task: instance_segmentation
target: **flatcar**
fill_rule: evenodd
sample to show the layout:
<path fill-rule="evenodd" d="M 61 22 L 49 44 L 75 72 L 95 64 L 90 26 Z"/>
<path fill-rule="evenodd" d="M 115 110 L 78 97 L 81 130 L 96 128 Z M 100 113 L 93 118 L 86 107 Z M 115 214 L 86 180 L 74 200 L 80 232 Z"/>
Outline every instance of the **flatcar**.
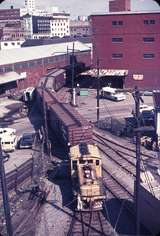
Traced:
<path fill-rule="evenodd" d="M 103 206 L 103 201 L 105 198 L 102 185 L 102 163 L 101 158 L 98 147 L 94 144 L 80 143 L 80 144 L 70 147 L 70 167 L 73 190 L 74 195 L 77 201 L 77 210 L 87 211 L 90 210 L 101 210 Z"/>
<path fill-rule="evenodd" d="M 56 95 L 56 93 L 53 93 L 45 88 L 43 95 L 42 94 L 42 89 L 38 87 L 37 91 L 36 100 L 37 104 L 43 114 L 43 98 L 44 100 L 46 105 L 46 109 L 48 124 L 49 126 L 62 144 L 66 147 L 72 146 L 80 143 L 81 142 L 93 143 L 92 133 L 92 125 L 82 116 L 76 111 L 74 107 L 67 103 L 61 102 Z"/>

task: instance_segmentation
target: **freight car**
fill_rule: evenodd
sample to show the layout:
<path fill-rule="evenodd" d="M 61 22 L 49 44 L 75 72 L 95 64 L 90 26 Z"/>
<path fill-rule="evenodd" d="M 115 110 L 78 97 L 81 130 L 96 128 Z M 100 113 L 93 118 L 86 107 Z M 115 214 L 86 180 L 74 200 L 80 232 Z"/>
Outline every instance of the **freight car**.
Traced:
<path fill-rule="evenodd" d="M 73 146 L 70 149 L 70 154 L 71 172 L 71 176 L 73 188 L 73 193 L 77 200 L 77 210 L 101 210 L 103 205 L 103 201 L 105 198 L 102 185 L 102 165 L 101 158 L 98 147 L 94 144 L 79 143 L 81 144 Z"/>
<path fill-rule="evenodd" d="M 39 80 L 38 86 L 40 87 L 42 82 L 44 86 L 44 87 L 48 89 L 49 90 L 53 91 L 57 91 L 63 87 L 64 85 L 65 87 L 66 81 L 66 74 L 64 69 L 50 69 L 50 71 L 44 76 Z"/>
<path fill-rule="evenodd" d="M 48 122 L 49 127 L 53 130 L 54 133 L 63 145 L 66 147 L 72 146 L 78 144 L 82 142 L 91 143 L 93 143 L 92 134 L 92 125 L 85 119 L 69 104 L 60 102 L 58 98 L 55 93 L 53 93 L 47 89 L 44 89 L 44 92 L 42 96 L 42 90 L 41 88 L 37 88 L 37 96 L 36 101 L 42 113 L 43 113 L 43 96 L 44 98 L 45 104 Z"/>

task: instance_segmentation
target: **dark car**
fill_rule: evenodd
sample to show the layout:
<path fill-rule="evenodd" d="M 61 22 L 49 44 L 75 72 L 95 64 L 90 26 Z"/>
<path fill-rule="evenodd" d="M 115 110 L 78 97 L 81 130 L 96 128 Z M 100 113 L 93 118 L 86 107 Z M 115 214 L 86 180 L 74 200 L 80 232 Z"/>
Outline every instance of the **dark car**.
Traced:
<path fill-rule="evenodd" d="M 24 133 L 20 139 L 19 144 L 19 148 L 22 149 L 32 148 L 33 146 L 34 139 L 35 135 L 35 133 Z"/>
<path fill-rule="evenodd" d="M 151 111 L 142 111 L 141 116 L 141 121 L 143 125 L 145 125 L 150 126 L 150 125 L 154 126 L 154 111 L 153 110 Z"/>
<path fill-rule="evenodd" d="M 10 158 L 9 154 L 3 151 L 2 150 L 2 155 L 4 162 L 9 160 L 9 156 Z"/>

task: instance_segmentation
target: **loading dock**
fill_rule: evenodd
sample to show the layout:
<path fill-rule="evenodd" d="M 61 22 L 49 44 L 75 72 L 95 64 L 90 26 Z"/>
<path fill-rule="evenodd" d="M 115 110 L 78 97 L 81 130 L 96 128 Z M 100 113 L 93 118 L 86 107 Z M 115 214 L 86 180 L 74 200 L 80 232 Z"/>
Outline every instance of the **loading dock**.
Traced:
<path fill-rule="evenodd" d="M 128 74 L 128 70 L 113 70 L 103 69 L 99 69 L 100 87 L 110 87 L 122 89 L 125 87 L 125 78 Z M 98 73 L 97 69 L 91 69 L 89 70 L 84 72 L 80 74 L 80 75 L 78 78 L 78 82 L 80 85 L 80 87 L 85 87 L 96 88 L 97 86 L 97 73 Z"/>

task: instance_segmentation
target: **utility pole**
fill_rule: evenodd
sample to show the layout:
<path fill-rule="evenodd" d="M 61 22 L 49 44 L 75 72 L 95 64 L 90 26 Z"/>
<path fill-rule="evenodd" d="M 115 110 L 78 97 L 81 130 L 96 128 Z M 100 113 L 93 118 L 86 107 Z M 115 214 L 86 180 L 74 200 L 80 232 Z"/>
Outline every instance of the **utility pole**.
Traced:
<path fill-rule="evenodd" d="M 72 58 L 71 65 L 72 70 L 71 71 L 71 84 L 72 90 L 71 88 L 72 92 L 71 90 L 72 94 L 72 105 L 75 106 L 76 105 L 75 102 L 75 94 L 74 81 L 75 77 L 74 79 L 75 74 L 75 70 L 74 66 L 75 68 L 74 55 L 74 47 L 75 45 L 73 41 L 72 53 L 72 57 L 70 58 Z"/>
<path fill-rule="evenodd" d="M 135 91 L 133 95 L 135 102 L 135 112 L 136 110 L 135 116 L 137 125 L 136 130 L 136 181 L 135 192 L 136 210 L 136 235 L 140 235 L 140 206 L 139 199 L 140 181 L 140 158 L 141 152 L 140 137 L 141 133 L 140 132 L 140 109 L 139 111 L 140 105 L 140 100 L 142 100 L 140 93 L 137 86 L 135 87 Z"/>
<path fill-rule="evenodd" d="M 44 125 L 45 137 L 45 141 L 47 149 L 47 151 L 50 155 L 50 147 L 48 137 L 48 130 L 47 117 L 46 110 L 46 106 L 44 98 L 44 85 L 45 84 L 41 83 L 42 92 L 43 106 L 43 114 L 44 118 L 43 116 L 44 120 Z"/>
<path fill-rule="evenodd" d="M 100 83 L 99 70 L 99 58 L 97 58 L 97 124 L 99 121 L 99 98 L 100 94 L 99 93 L 100 87 Z"/>
<path fill-rule="evenodd" d="M 8 192 L 6 180 L 4 165 L 3 160 L 2 152 L 1 141 L 1 137 L 0 139 L 0 173 L 1 183 L 3 199 L 3 204 L 5 216 L 6 224 L 7 234 L 8 236 L 12 236 L 13 234 L 12 224 L 11 221 L 10 208 L 8 196 Z"/>

